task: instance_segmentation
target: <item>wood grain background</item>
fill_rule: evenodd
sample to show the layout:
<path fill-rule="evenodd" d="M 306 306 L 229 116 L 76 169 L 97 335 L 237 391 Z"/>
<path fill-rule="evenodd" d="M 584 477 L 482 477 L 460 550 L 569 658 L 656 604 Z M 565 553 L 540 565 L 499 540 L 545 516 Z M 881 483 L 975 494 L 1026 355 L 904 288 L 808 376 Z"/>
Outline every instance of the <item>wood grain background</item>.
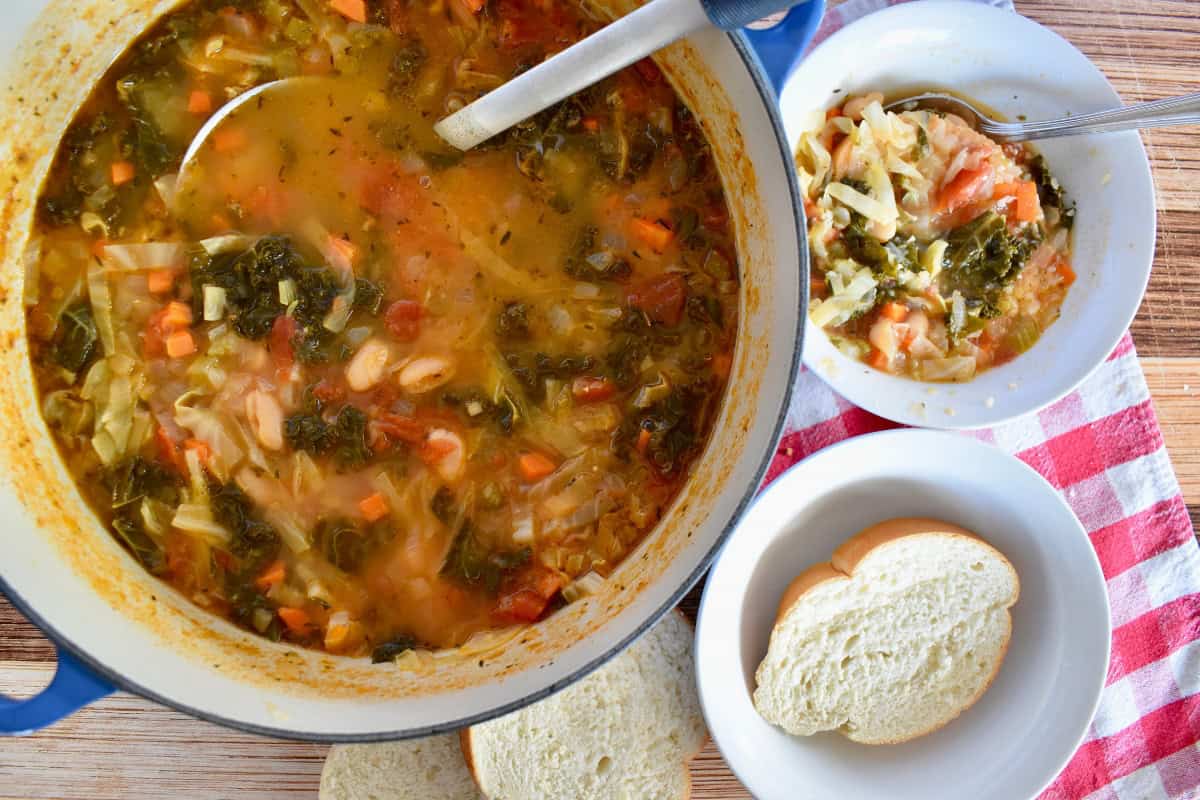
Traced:
<path fill-rule="evenodd" d="M 0 795 L 25 798 L 228 800 L 315 798 L 325 747 L 270 740 L 224 730 L 128 695 L 116 695 L 35 736 L 22 740 L 0 739 Z M 1158 201 L 1158 249 L 1149 291 L 1132 330 L 1194 525 L 1200 516 L 1200 313 L 1200 143 L 1194 129 L 1148 132 L 1144 138 L 1154 167 Z M 1196 60 L 1200 47 L 1200 4 L 1192 0 L 1017 0 L 1018 10 L 1064 35 L 1097 63 L 1128 102 L 1200 91 Z M 0 599 L 0 693 L 26 695 L 46 684 L 52 673 L 53 651 L 45 639 Z M 693 763 L 695 800 L 732 800 L 750 797 L 711 746 Z M 695 594 L 684 606 L 695 609 Z"/>

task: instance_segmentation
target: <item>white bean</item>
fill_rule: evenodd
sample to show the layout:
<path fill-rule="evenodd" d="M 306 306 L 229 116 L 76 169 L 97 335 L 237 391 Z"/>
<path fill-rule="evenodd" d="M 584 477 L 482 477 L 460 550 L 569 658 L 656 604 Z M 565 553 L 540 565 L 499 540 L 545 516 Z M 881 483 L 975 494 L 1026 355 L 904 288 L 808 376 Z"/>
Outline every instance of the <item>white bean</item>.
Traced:
<path fill-rule="evenodd" d="M 440 428 L 435 428 L 429 432 L 426 442 L 428 447 L 433 451 L 439 454 L 437 459 L 432 465 L 434 469 L 442 479 L 448 482 L 455 482 L 463 476 L 466 464 L 465 447 L 461 437 L 451 431 Z"/>
<path fill-rule="evenodd" d="M 415 359 L 407 364 L 401 371 L 399 375 L 400 386 L 406 391 L 412 394 L 423 394 L 443 385 L 453 378 L 455 371 L 454 364 L 448 359 L 438 356 L 424 356 Z"/>
<path fill-rule="evenodd" d="M 256 389 L 246 396 L 246 415 L 262 446 L 271 450 L 281 450 L 283 446 L 283 415 L 279 403 L 273 395 Z"/>
<path fill-rule="evenodd" d="M 391 357 L 390 349 L 385 343 L 376 339 L 369 339 L 361 345 L 346 368 L 346 377 L 351 390 L 362 393 L 372 388 L 382 380 Z"/>

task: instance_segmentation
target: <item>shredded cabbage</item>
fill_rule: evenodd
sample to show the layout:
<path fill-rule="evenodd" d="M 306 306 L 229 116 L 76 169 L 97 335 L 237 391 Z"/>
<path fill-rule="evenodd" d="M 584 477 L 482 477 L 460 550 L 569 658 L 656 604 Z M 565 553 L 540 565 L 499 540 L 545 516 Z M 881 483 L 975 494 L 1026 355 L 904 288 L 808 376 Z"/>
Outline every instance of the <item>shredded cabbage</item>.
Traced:
<path fill-rule="evenodd" d="M 92 445 L 103 464 L 110 466 L 124 459 L 141 447 L 151 433 L 152 425 L 148 412 L 137 408 L 137 395 L 143 380 L 132 358 L 121 355 L 116 355 L 97 361 L 87 373 L 81 393 L 82 398 L 93 403 L 96 417 L 92 440 Z"/>
<path fill-rule="evenodd" d="M 870 269 L 863 267 L 856 272 L 848 284 L 841 286 L 838 280 L 829 281 L 835 290 L 833 296 L 820 301 L 810 310 L 810 317 L 815 325 L 821 328 L 831 324 L 840 325 L 858 313 L 868 310 L 873 306 L 877 282 Z"/>
<path fill-rule="evenodd" d="M 206 504 L 186 503 L 179 506 L 172 521 L 172 525 L 176 528 L 187 533 L 196 534 L 217 544 L 226 544 L 232 539 L 230 532 L 214 520 L 210 506 Z"/>
<path fill-rule="evenodd" d="M 182 266 L 185 250 L 184 244 L 176 242 L 150 242 L 139 244 L 111 244 L 104 247 L 104 258 L 109 269 L 117 272 L 138 271 L 169 268 Z"/>
<path fill-rule="evenodd" d="M 94 260 L 88 266 L 87 281 L 89 297 L 98 334 L 106 355 L 113 356 L 117 354 L 115 331 L 112 314 L 112 299 L 106 269 Z"/>
<path fill-rule="evenodd" d="M 211 451 L 209 466 L 217 478 L 223 482 L 227 480 L 231 470 L 243 460 L 245 453 L 235 437 L 231 435 L 216 413 L 210 410 L 193 407 L 189 404 L 202 393 L 195 391 L 189 391 L 179 397 L 175 403 L 175 422 L 191 431 L 195 438 L 207 444 Z"/>
<path fill-rule="evenodd" d="M 866 195 L 847 185 L 839 182 L 831 183 L 825 190 L 829 196 L 861 214 L 869 220 L 883 224 L 889 224 L 895 221 L 897 215 L 894 208 L 890 209 L 883 203 L 873 197 Z"/>

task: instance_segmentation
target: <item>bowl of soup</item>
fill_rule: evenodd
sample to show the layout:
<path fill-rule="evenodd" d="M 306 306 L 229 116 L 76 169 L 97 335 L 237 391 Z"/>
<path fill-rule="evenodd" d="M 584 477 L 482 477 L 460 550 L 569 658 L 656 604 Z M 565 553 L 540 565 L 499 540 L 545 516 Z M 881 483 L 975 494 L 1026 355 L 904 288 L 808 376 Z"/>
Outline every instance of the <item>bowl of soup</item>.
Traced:
<path fill-rule="evenodd" d="M 9 390 L 2 401 L 6 559 L 0 577 L 5 594 L 85 669 L 117 685 L 224 724 L 295 738 L 357 740 L 403 737 L 456 728 L 536 700 L 595 668 L 635 638 L 694 583 L 759 483 L 786 410 L 803 327 L 807 258 L 789 154 L 767 88 L 740 36 L 703 33 L 611 77 L 465 154 L 435 136 L 433 123 L 628 9 L 528 0 L 427 3 L 303 0 L 167 3 L 50 3 L 28 32 L 17 58 L 7 148 L 3 310 Z"/>

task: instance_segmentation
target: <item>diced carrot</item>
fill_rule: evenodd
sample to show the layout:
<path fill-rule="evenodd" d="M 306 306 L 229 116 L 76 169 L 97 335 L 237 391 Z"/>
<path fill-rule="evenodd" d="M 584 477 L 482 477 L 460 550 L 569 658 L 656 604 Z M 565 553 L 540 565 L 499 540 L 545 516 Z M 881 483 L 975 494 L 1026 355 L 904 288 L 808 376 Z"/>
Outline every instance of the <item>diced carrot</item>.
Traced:
<path fill-rule="evenodd" d="M 843 115 L 842 110 L 840 106 L 827 110 L 825 116 L 825 120 L 828 121 Z"/>
<path fill-rule="evenodd" d="M 366 7 L 364 0 L 330 0 L 330 4 L 333 9 L 354 22 L 365 23 L 367 18 Z"/>
<path fill-rule="evenodd" d="M 105 253 L 105 249 L 111 242 L 105 238 L 101 237 L 93 241 L 90 248 L 90 251 L 93 256 L 98 259 L 102 259 Z"/>
<path fill-rule="evenodd" d="M 985 166 L 975 170 L 962 170 L 939 192 L 935 206 L 935 211 L 939 213 L 951 213 L 971 203 L 983 187 L 991 174 L 990 168 Z"/>
<path fill-rule="evenodd" d="M 522 478 L 526 481 L 531 482 L 539 480 L 553 473 L 558 466 L 547 457 L 537 452 L 527 452 L 521 454 L 518 459 L 518 470 Z"/>
<path fill-rule="evenodd" d="M 1013 197 L 1014 201 L 1011 211 L 1010 220 L 1021 223 L 1035 221 L 1040 211 L 1040 204 L 1036 184 L 1031 181 L 1015 181 L 996 184 L 993 191 L 993 198 L 998 199 L 1006 197 Z"/>
<path fill-rule="evenodd" d="M 674 237 L 674 233 L 660 222 L 647 220 L 640 218 L 634 218 L 630 224 L 633 235 L 657 253 L 662 253 L 670 244 Z"/>
<path fill-rule="evenodd" d="M 211 449 L 208 444 L 200 440 L 192 438 L 187 438 L 183 444 L 185 451 L 195 451 L 201 463 L 204 464 L 208 462 L 211 457 Z"/>
<path fill-rule="evenodd" d="M 189 96 L 187 109 L 190 113 L 200 115 L 212 113 L 213 108 L 212 99 L 208 92 L 201 90 L 193 90 Z"/>
<path fill-rule="evenodd" d="M 388 515 L 390 511 L 386 500 L 381 493 L 377 492 L 359 501 L 359 509 L 368 522 L 374 522 Z"/>
<path fill-rule="evenodd" d="M 214 149 L 219 153 L 226 154 L 235 152 L 244 148 L 249 141 L 244 128 L 227 125 L 222 125 L 212 132 L 212 141 Z"/>
<path fill-rule="evenodd" d="M 165 341 L 165 347 L 167 355 L 171 358 L 182 358 L 192 354 L 196 351 L 196 346 L 194 338 L 189 330 L 179 330 L 169 335 Z"/>
<path fill-rule="evenodd" d="M 1060 257 L 1057 261 L 1056 266 L 1056 271 L 1062 279 L 1065 285 L 1070 286 L 1076 279 L 1077 275 L 1067 260 Z"/>
<path fill-rule="evenodd" d="M 909 311 L 905 305 L 894 301 L 887 301 L 880 309 L 880 315 L 894 322 L 902 322 L 907 318 Z"/>
<path fill-rule="evenodd" d="M 581 122 L 584 129 L 589 132 L 595 132 L 599 130 L 600 126 L 600 122 L 596 117 L 590 116 L 584 116 Z"/>
<path fill-rule="evenodd" d="M 281 560 L 275 560 L 256 578 L 255 585 L 261 592 L 266 592 L 283 581 L 286 574 L 285 563 Z"/>
<path fill-rule="evenodd" d="M 172 301 L 165 306 L 162 321 L 163 328 L 167 331 L 174 331 L 191 325 L 193 320 L 191 308 L 185 303 L 178 301 Z"/>
<path fill-rule="evenodd" d="M 803 200 L 803 207 L 806 219 L 812 220 L 819 212 L 819 208 L 814 200 L 806 196 Z"/>
<path fill-rule="evenodd" d="M 867 363 L 874 368 L 883 371 L 888 371 L 890 366 L 890 358 L 882 351 L 877 348 L 873 348 L 867 359 Z"/>
<path fill-rule="evenodd" d="M 175 277 L 175 270 L 167 269 L 150 270 L 147 274 L 147 281 L 148 289 L 151 293 L 158 294 L 168 293 L 173 288 Z"/>
<path fill-rule="evenodd" d="M 1016 197 L 1016 215 L 1019 222 L 1032 222 L 1036 220 L 1040 211 L 1040 205 L 1037 187 L 1033 181 L 1023 181 L 1018 186 Z"/>
<path fill-rule="evenodd" d="M 606 400 L 614 395 L 616 391 L 616 385 L 607 378 L 586 376 L 581 376 L 574 379 L 572 383 L 572 394 L 577 401 L 584 403 Z"/>
<path fill-rule="evenodd" d="M 651 440 L 652 436 L 651 432 L 647 428 L 642 428 L 639 432 L 635 447 L 639 454 L 644 454 Z"/>
<path fill-rule="evenodd" d="M 309 614 L 300 608 L 283 606 L 277 609 L 277 614 L 291 632 L 299 634 L 304 634 L 309 633 L 312 625 Z"/>
<path fill-rule="evenodd" d="M 120 186 L 133 180 L 136 174 L 136 168 L 134 164 L 128 161 L 117 161 L 112 163 L 110 168 L 112 185 Z"/>

